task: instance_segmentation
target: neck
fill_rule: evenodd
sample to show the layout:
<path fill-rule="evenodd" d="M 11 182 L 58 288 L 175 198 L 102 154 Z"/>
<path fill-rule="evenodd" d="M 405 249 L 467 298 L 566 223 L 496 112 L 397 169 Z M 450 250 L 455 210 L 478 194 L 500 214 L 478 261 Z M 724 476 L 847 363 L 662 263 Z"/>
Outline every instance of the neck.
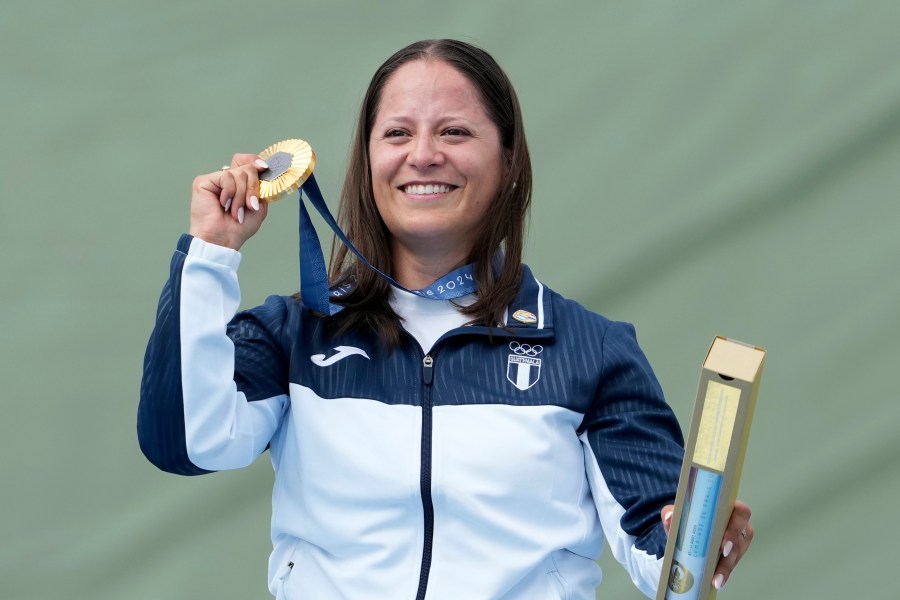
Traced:
<path fill-rule="evenodd" d="M 467 256 L 467 252 L 452 251 L 441 248 L 430 249 L 428 252 L 414 251 L 394 240 L 392 244 L 392 277 L 407 289 L 421 289 L 435 282 L 438 278 L 463 265 Z"/>

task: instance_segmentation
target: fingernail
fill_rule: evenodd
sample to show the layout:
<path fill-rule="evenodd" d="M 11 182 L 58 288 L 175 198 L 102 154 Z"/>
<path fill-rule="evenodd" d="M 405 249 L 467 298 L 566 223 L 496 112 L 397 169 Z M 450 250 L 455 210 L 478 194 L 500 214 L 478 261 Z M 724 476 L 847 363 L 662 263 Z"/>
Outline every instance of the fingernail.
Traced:
<path fill-rule="evenodd" d="M 670 521 L 673 515 L 673 511 L 667 511 L 663 516 L 663 521 L 667 523 Z"/>
<path fill-rule="evenodd" d="M 258 198 L 255 196 L 251 196 L 249 199 L 249 204 L 251 208 L 255 211 L 258 211 L 260 208 L 260 204 Z"/>
<path fill-rule="evenodd" d="M 718 590 L 722 589 L 724 585 L 724 576 L 721 574 L 717 574 L 714 578 L 712 582 L 713 586 Z"/>
<path fill-rule="evenodd" d="M 230 209 L 233 201 L 233 198 L 228 198 L 230 199 L 227 199 L 225 204 L 224 209 L 225 212 L 229 212 Z"/>
<path fill-rule="evenodd" d="M 264 160 L 260 159 L 256 159 L 255 164 L 259 167 L 264 169 L 268 169 L 270 167 L 269 166 Z"/>
<path fill-rule="evenodd" d="M 243 224 L 244 220 L 244 207 L 240 207 L 237 212 L 239 224 Z"/>
<path fill-rule="evenodd" d="M 724 558 L 725 557 L 729 556 L 733 548 L 733 543 L 729 539 L 724 545 L 722 554 Z"/>

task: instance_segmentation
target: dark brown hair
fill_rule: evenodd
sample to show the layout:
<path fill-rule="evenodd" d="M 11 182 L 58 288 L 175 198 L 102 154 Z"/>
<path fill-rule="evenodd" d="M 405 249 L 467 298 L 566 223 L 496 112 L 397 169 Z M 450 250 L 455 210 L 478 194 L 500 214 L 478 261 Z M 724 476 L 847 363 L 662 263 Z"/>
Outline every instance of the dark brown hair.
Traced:
<path fill-rule="evenodd" d="M 461 41 L 444 39 L 419 41 L 400 50 L 384 62 L 374 74 L 362 103 L 354 136 L 337 219 L 349 238 L 372 264 L 385 273 L 392 273 L 390 234 L 376 207 L 372 187 L 369 151 L 369 140 L 383 90 L 390 77 L 404 64 L 418 60 L 443 60 L 465 76 L 479 92 L 486 111 L 499 130 L 506 168 L 502 176 L 497 196 L 492 202 L 491 217 L 482 221 L 467 261 L 473 264 L 477 290 L 477 302 L 461 309 L 462 313 L 472 317 L 470 323 L 492 326 L 502 325 L 504 311 L 513 300 L 519 286 L 526 219 L 531 200 L 532 172 L 519 103 L 511 82 L 496 61 L 486 51 Z M 389 305 L 390 284 L 361 262 L 343 245 L 336 241 L 332 250 L 330 277 L 332 285 L 355 282 L 354 290 L 335 301 L 346 308 L 331 319 L 338 332 L 365 329 L 375 332 L 391 347 L 396 346 L 400 335 L 399 318 Z M 499 250 L 503 251 L 504 261 L 498 270 L 494 265 L 494 258 Z"/>

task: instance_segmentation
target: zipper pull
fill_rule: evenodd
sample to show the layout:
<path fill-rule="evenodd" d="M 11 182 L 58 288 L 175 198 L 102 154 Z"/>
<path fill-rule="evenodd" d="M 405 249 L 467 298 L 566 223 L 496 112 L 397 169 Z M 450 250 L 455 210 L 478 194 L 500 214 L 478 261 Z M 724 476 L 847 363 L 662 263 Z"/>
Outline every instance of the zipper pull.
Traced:
<path fill-rule="evenodd" d="M 426 355 L 423 359 L 423 377 L 425 385 L 431 385 L 433 378 L 433 359 L 430 355 Z"/>

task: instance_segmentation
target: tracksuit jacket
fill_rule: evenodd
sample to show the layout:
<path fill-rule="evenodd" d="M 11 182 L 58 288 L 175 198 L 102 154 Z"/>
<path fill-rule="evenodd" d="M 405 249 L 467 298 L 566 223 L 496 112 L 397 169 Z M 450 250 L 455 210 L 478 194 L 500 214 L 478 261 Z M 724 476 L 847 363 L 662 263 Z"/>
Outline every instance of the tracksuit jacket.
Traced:
<path fill-rule="evenodd" d="M 188 476 L 248 465 L 268 448 L 275 471 L 269 587 L 276 598 L 326 600 L 592 599 L 602 576 L 596 562 L 605 538 L 640 590 L 652 598 L 658 585 L 665 539 L 658 512 L 674 499 L 683 452 L 682 434 L 629 324 L 607 320 L 545 287 L 525 268 L 520 290 L 502 327 L 463 326 L 445 333 L 427 353 L 407 334 L 400 347 L 388 353 L 374 334 L 330 335 L 321 319 L 290 297 L 271 297 L 261 306 L 235 315 L 240 301 L 237 274 L 241 254 L 183 235 L 173 258 L 146 353 L 137 430 L 143 452 L 159 469 Z"/>

